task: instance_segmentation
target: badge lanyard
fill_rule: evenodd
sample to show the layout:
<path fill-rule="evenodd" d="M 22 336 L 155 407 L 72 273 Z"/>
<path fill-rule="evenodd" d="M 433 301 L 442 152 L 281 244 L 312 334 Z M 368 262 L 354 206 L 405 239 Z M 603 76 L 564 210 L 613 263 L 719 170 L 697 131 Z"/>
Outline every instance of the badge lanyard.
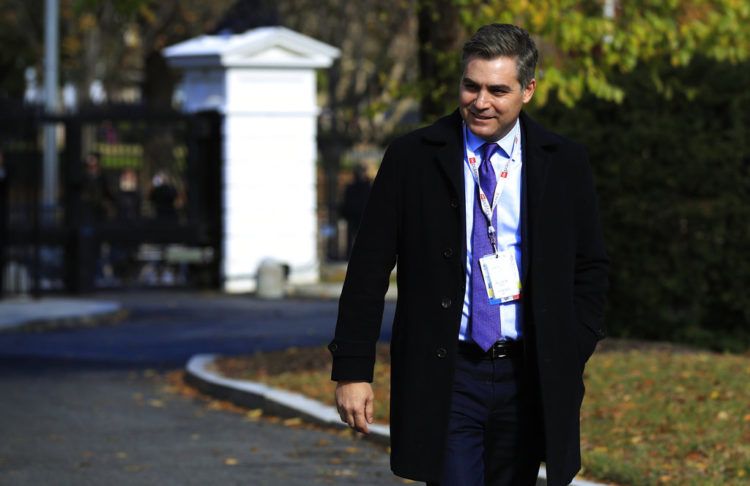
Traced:
<path fill-rule="evenodd" d="M 518 144 L 518 135 L 515 135 L 510 156 L 501 173 L 496 185 L 491 206 L 479 182 L 478 164 L 475 156 L 469 156 L 468 151 L 468 129 L 464 124 L 464 145 L 467 152 L 466 155 L 473 177 L 478 188 L 481 208 L 483 213 L 487 220 L 488 228 L 488 235 L 491 244 L 496 255 L 499 253 L 497 244 L 496 231 L 493 224 L 493 215 L 497 207 L 500 198 L 504 190 L 507 181 L 510 162 L 515 161 L 520 149 L 520 144 Z M 483 162 L 492 163 L 488 160 Z"/>

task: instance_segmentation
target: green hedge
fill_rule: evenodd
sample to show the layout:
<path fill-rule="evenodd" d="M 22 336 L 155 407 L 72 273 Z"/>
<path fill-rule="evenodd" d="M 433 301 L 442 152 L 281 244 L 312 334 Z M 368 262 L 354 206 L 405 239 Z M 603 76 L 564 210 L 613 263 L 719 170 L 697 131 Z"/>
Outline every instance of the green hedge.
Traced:
<path fill-rule="evenodd" d="M 690 67 L 681 69 L 664 68 L 659 74 L 671 86 L 682 86 L 670 96 L 657 91 L 651 73 L 644 67 L 620 80 L 628 95 L 621 105 L 588 98 L 571 110 L 553 102 L 531 114 L 551 128 L 588 146 L 597 184 L 607 245 L 612 262 L 610 302 L 606 319 L 610 335 L 626 337 L 679 341 L 720 349 L 738 351 L 750 348 L 750 170 L 750 64 L 730 65 L 697 59 Z"/>

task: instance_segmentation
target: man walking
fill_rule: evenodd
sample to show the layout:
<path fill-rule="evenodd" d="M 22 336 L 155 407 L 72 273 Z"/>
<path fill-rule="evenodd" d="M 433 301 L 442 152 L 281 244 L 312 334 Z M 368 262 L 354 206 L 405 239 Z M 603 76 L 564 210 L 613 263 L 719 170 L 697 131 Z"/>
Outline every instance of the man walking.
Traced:
<path fill-rule="evenodd" d="M 363 433 L 372 421 L 373 399 L 371 382 L 385 294 L 391 269 L 398 263 L 398 299 L 391 340 L 391 466 L 396 475 L 440 485 L 534 485 L 541 460 L 546 462 L 549 486 L 568 484 L 580 468 L 579 412 L 584 390 L 582 378 L 584 366 L 604 332 L 603 321 L 608 266 L 586 149 L 544 129 L 520 110 L 534 96 L 537 49 L 527 32 L 513 25 L 494 24 L 481 27 L 463 47 L 463 73 L 459 89 L 459 110 L 435 123 L 395 140 L 386 151 L 354 245 L 341 298 L 335 336 L 329 347 L 333 357 L 332 379 L 337 381 L 336 401 L 342 420 Z"/>

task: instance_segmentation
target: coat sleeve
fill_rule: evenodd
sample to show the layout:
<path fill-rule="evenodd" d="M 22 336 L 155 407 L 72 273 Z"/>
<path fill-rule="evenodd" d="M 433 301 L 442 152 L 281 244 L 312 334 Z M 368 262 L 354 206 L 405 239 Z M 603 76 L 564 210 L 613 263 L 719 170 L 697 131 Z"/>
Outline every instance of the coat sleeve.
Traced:
<path fill-rule="evenodd" d="M 609 261 L 605 248 L 593 178 L 587 155 L 584 149 L 577 179 L 581 184 L 577 193 L 576 210 L 576 249 L 574 283 L 574 299 L 577 321 L 583 328 L 579 330 L 585 338 L 580 343 L 586 359 L 593 353 L 597 341 L 606 335 L 604 323 L 604 311 L 608 286 L 608 275 Z"/>
<path fill-rule="evenodd" d="M 375 358 L 376 343 L 380 333 L 385 295 L 388 288 L 390 274 L 396 262 L 399 231 L 399 196 L 400 190 L 399 161 L 393 144 L 387 150 L 373 185 L 353 247 L 339 304 L 338 316 L 334 338 L 328 347 L 333 357 L 332 380 L 372 381 Z"/>

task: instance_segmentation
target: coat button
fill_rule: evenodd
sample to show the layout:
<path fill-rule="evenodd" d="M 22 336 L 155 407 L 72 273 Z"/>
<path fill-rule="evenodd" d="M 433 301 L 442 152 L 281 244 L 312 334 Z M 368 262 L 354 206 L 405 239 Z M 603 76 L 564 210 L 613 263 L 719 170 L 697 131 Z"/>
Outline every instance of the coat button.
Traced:
<path fill-rule="evenodd" d="M 442 308 L 447 309 L 451 306 L 452 302 L 452 301 L 450 298 L 446 297 L 442 299 L 441 304 Z"/>
<path fill-rule="evenodd" d="M 452 199 L 450 202 L 450 207 L 453 208 L 458 208 L 458 200 L 456 199 Z"/>
<path fill-rule="evenodd" d="M 447 259 L 452 257 L 453 255 L 453 251 L 451 247 L 447 248 L 443 251 L 443 257 Z"/>
<path fill-rule="evenodd" d="M 328 349 L 332 352 L 333 352 L 337 351 L 338 347 L 336 343 L 331 343 L 328 347 Z"/>
<path fill-rule="evenodd" d="M 438 358 L 445 358 L 447 355 L 447 351 L 446 349 L 441 347 L 436 350 L 436 354 Z"/>

